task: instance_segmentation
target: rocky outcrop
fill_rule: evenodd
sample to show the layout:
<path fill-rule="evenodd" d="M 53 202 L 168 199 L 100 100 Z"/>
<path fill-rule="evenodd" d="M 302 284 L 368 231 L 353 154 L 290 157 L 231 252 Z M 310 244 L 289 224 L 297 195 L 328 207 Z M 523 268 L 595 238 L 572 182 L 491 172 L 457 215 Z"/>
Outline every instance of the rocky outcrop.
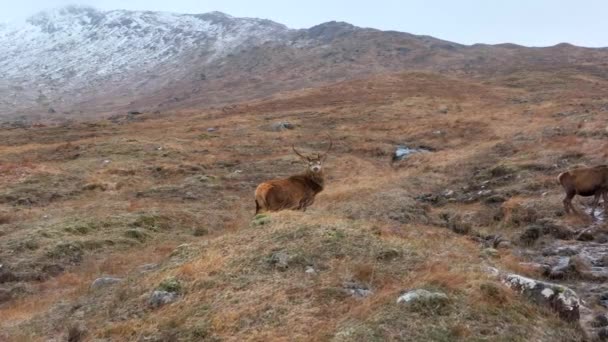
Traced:
<path fill-rule="evenodd" d="M 576 293 L 567 287 L 560 285 L 536 280 L 518 275 L 514 274 L 505 274 L 501 280 L 512 289 L 517 291 L 537 304 L 551 308 L 558 313 L 559 317 L 569 322 L 574 322 L 580 319 L 580 310 L 581 303 Z"/>

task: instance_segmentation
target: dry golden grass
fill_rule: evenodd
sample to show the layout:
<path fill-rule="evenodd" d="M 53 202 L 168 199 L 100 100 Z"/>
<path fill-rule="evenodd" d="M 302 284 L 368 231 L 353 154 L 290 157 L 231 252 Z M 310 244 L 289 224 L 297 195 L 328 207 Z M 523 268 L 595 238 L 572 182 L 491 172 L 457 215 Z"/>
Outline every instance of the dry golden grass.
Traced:
<path fill-rule="evenodd" d="M 553 341 L 577 335 L 573 327 L 562 325 L 552 314 L 527 303 L 482 272 L 484 264 L 538 277 L 507 250 L 493 260 L 481 255 L 479 243 L 443 228 L 441 213 L 448 213 L 470 223 L 473 231 L 514 237 L 538 216 L 558 220 L 561 194 L 554 180 L 558 172 L 577 163 L 592 163 L 605 158 L 607 145 L 596 133 L 608 123 L 598 110 L 582 127 L 578 120 L 553 114 L 577 109 L 558 84 L 542 101 L 523 104 L 509 100 L 537 96 L 530 88 L 504 88 L 501 78 L 482 83 L 421 73 L 384 76 L 284 94 L 240 105 L 231 111 L 190 109 L 155 119 L 123 125 L 101 124 L 0 131 L 0 237 L 0 259 L 32 273 L 41 272 L 36 262 L 65 267 L 65 272 L 31 284 L 31 291 L 0 305 L 0 340 L 63 338 L 68 331 L 49 329 L 55 323 L 82 322 L 87 328 L 87 338 L 179 340 L 273 341 L 448 340 L 487 340 L 492 339 Z M 253 191 L 259 182 L 303 170 L 290 150 L 292 142 L 307 152 L 324 148 L 327 132 L 336 141 L 326 166 L 327 186 L 307 212 L 283 212 L 270 215 L 267 224 L 259 225 L 253 220 Z M 401 291 L 422 287 L 448 293 L 451 304 L 432 315 L 395 305 Z M 486 180 L 504 202 L 454 200 L 439 204 L 422 202 L 415 197 L 428 193 L 440 194 L 450 189 L 463 198 L 479 191 Z M 147 296 L 166 279 L 177 278 L 183 289 L 178 302 L 153 310 L 146 305 Z M 437 151 L 390 164 L 394 147 L 401 144 L 430 146 Z M 125 277 L 126 282 L 93 294 L 88 288 L 94 279 L 103 275 Z M 373 296 L 354 299 L 343 287 L 350 281 L 372 288 Z M 273 122 L 285 120 L 298 124 L 294 131 L 273 132 L 268 129 Z M 287 270 L 279 270 L 270 260 L 277 251 L 290 255 Z M 62 309 L 62 302 L 83 308 L 81 319 Z M 157 269 L 141 274 L 136 267 L 149 263 L 160 263 Z M 79 249 L 71 254 L 55 248 L 62 242 Z M 518 75 L 531 86 L 540 83 L 533 75 Z M 42 201 L 28 205 L 19 204 L 20 196 Z M 602 94 L 590 92 L 575 98 L 579 102 Z M 318 271 L 314 276 L 305 273 L 307 265 Z M 580 78 L 575 85 L 585 86 L 586 78 Z"/>

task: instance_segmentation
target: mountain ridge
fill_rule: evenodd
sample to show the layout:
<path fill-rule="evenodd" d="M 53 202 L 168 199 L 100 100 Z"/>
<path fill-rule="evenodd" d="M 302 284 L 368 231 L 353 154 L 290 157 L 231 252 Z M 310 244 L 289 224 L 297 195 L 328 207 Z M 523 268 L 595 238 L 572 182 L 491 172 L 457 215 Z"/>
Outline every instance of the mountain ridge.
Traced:
<path fill-rule="evenodd" d="M 139 110 L 166 110 L 174 108 L 216 106 L 268 96 L 282 90 L 293 90 L 388 72 L 421 71 L 458 74 L 469 77 L 493 75 L 521 70 L 545 70 L 568 67 L 585 67 L 601 77 L 608 75 L 606 64 L 608 50 L 578 47 L 564 44 L 543 48 L 529 48 L 510 44 L 488 45 L 463 45 L 428 36 L 358 27 L 344 22 L 331 21 L 305 29 L 293 29 L 267 19 L 239 18 L 220 12 L 197 14 L 180 14 L 164 12 L 115 10 L 101 11 L 85 6 L 70 6 L 33 15 L 23 28 L 6 27 L 0 29 L 0 84 L 0 118 L 13 118 L 17 116 L 39 119 L 108 115 L 135 108 Z"/>

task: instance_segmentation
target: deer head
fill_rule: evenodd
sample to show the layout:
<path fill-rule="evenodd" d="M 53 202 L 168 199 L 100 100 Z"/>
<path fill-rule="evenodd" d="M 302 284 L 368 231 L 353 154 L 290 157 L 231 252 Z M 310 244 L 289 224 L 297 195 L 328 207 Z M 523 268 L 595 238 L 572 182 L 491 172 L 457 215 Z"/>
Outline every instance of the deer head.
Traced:
<path fill-rule="evenodd" d="M 330 142 L 327 150 L 323 153 L 314 153 L 308 156 L 299 153 L 296 149 L 292 144 L 292 148 L 295 154 L 301 158 L 307 165 L 307 169 L 308 171 L 316 174 L 321 173 L 322 169 L 322 165 L 325 161 L 328 153 L 331 149 L 333 145 L 333 140 L 329 137 Z"/>

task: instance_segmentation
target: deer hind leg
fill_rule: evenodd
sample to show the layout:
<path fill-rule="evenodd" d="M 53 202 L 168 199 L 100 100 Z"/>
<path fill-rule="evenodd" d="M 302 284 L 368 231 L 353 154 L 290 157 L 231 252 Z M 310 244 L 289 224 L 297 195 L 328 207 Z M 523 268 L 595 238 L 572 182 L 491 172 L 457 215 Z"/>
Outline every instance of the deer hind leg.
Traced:
<path fill-rule="evenodd" d="M 261 208 L 258 201 L 256 200 L 255 199 L 256 208 L 255 215 L 259 215 L 258 214 Z"/>

